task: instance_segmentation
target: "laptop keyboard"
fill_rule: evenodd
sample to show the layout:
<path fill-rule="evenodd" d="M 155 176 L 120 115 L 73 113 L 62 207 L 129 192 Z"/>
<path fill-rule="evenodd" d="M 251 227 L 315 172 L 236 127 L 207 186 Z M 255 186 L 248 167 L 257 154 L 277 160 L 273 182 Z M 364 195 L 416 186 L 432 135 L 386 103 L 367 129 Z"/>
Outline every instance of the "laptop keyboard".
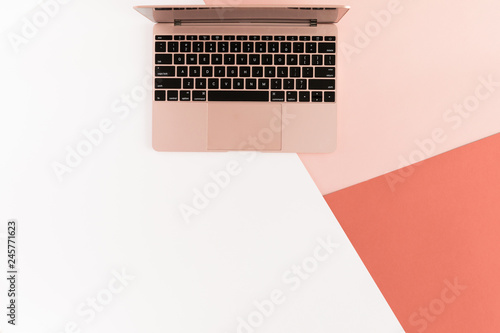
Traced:
<path fill-rule="evenodd" d="M 335 57 L 336 49 L 335 36 L 318 36 L 212 35 L 155 35 L 155 93 L 154 97 L 156 101 L 248 101 L 293 102 L 335 102 Z"/>

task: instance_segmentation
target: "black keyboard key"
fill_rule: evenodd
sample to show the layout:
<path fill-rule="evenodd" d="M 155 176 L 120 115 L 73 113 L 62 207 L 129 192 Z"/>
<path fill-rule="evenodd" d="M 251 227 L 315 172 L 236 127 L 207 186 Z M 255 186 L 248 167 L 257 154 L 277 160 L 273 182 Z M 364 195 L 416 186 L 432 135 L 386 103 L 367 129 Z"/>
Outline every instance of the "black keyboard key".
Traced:
<path fill-rule="evenodd" d="M 180 91 L 180 100 L 183 101 L 190 101 L 190 96 L 191 92 L 189 90 L 187 91 Z"/>
<path fill-rule="evenodd" d="M 247 65 L 248 60 L 246 59 L 248 58 L 247 54 L 239 54 L 235 57 L 237 57 L 237 64 L 240 65 Z"/>
<path fill-rule="evenodd" d="M 174 38 L 174 40 L 185 40 L 185 36 L 183 35 L 175 35 Z"/>
<path fill-rule="evenodd" d="M 224 78 L 226 79 L 221 79 L 221 89 L 231 89 L 231 79 L 230 79 Z"/>
<path fill-rule="evenodd" d="M 286 95 L 287 95 L 287 102 L 297 102 L 297 92 L 295 91 L 288 91 Z"/>
<path fill-rule="evenodd" d="M 262 77 L 263 75 L 263 67 L 258 66 L 254 66 L 253 68 L 252 66 L 252 77 Z"/>
<path fill-rule="evenodd" d="M 235 40 L 235 36 L 233 35 L 225 35 L 224 38 L 224 40 Z"/>
<path fill-rule="evenodd" d="M 200 68 L 199 66 L 190 66 L 189 69 L 189 76 L 192 77 L 199 77 L 201 75 Z"/>
<path fill-rule="evenodd" d="M 196 90 L 192 92 L 192 100 L 195 101 L 206 101 L 206 91 L 196 91 Z"/>
<path fill-rule="evenodd" d="M 219 87 L 219 79 L 208 79 L 208 89 L 218 89 Z"/>
<path fill-rule="evenodd" d="M 227 67 L 227 76 L 230 77 L 237 77 L 238 75 L 238 67 L 234 66 L 231 66 Z"/>
<path fill-rule="evenodd" d="M 215 67 L 214 68 L 214 76 L 217 77 L 225 77 L 225 67 L 221 66 L 217 66 Z"/>
<path fill-rule="evenodd" d="M 280 77 L 288 77 L 288 67 L 278 67 L 277 70 L 277 76 Z"/>
<path fill-rule="evenodd" d="M 327 43 L 325 42 L 323 43 L 318 43 L 318 52 L 321 53 L 335 53 L 336 48 L 334 42 Z"/>
<path fill-rule="evenodd" d="M 211 101 L 269 101 L 269 91 L 231 91 L 215 90 L 208 92 L 208 100 Z"/>
<path fill-rule="evenodd" d="M 229 43 L 227 42 L 218 42 L 218 52 L 223 53 L 225 53 L 229 51 Z"/>
<path fill-rule="evenodd" d="M 230 51 L 234 53 L 237 53 L 241 52 L 241 42 L 231 42 L 230 45 Z"/>
<path fill-rule="evenodd" d="M 167 43 L 165 42 L 156 42 L 155 45 L 155 52 L 166 52 L 166 47 Z"/>
<path fill-rule="evenodd" d="M 302 77 L 313 77 L 313 67 L 302 67 Z"/>
<path fill-rule="evenodd" d="M 200 41 L 201 40 L 206 40 L 204 41 L 209 40 L 210 40 L 210 36 L 206 35 L 203 35 L 199 36 Z"/>
<path fill-rule="evenodd" d="M 156 66 L 155 69 L 155 76 L 175 76 L 175 66 Z"/>
<path fill-rule="evenodd" d="M 271 36 L 262 36 L 262 40 L 269 41 L 273 40 L 273 37 Z"/>
<path fill-rule="evenodd" d="M 286 39 L 285 36 L 274 36 L 274 40 L 280 41 L 284 41 Z"/>
<path fill-rule="evenodd" d="M 269 42 L 268 45 L 268 52 L 272 53 L 276 53 L 279 52 L 279 43 L 275 42 Z"/>
<path fill-rule="evenodd" d="M 272 55 L 268 54 L 263 54 L 262 57 L 262 64 L 265 65 L 269 65 L 267 64 L 271 65 L 272 63 Z"/>
<path fill-rule="evenodd" d="M 275 72 L 276 68 L 274 67 L 265 67 L 264 71 L 265 73 L 265 77 L 274 77 L 276 76 Z"/>
<path fill-rule="evenodd" d="M 253 36 L 249 36 L 249 40 L 255 40 L 253 41 L 260 40 L 260 36 L 254 35 Z"/>
<path fill-rule="evenodd" d="M 301 36 L 298 38 L 302 41 L 309 41 L 311 39 L 310 36 Z"/>
<path fill-rule="evenodd" d="M 230 53 L 228 54 L 224 54 L 224 65 L 234 65 L 234 54 Z"/>
<path fill-rule="evenodd" d="M 242 79 L 233 79 L 233 89 L 243 89 L 244 87 L 244 80 Z"/>
<path fill-rule="evenodd" d="M 223 62 L 223 55 L 221 54 L 212 54 L 211 59 L 211 64 L 222 64 Z"/>
<path fill-rule="evenodd" d="M 205 42 L 205 52 L 216 52 L 216 42 Z"/>
<path fill-rule="evenodd" d="M 196 40 L 199 38 L 195 35 L 188 35 L 186 39 L 189 40 Z"/>
<path fill-rule="evenodd" d="M 180 52 L 184 52 L 187 53 L 191 52 L 191 42 L 181 42 L 180 45 Z"/>
<path fill-rule="evenodd" d="M 312 58 L 312 65 L 314 65 L 318 66 L 322 65 L 323 56 L 321 55 L 313 55 Z"/>
<path fill-rule="evenodd" d="M 277 65 L 285 65 L 285 56 L 286 55 L 278 54 L 274 56 L 274 64 Z"/>
<path fill-rule="evenodd" d="M 284 80 L 283 81 L 283 88 L 286 90 L 293 90 L 294 88 L 294 81 L 296 80 L 292 79 L 286 79 Z"/>
<path fill-rule="evenodd" d="M 300 77 L 301 72 L 300 67 L 290 67 L 290 75 L 288 76 L 293 77 Z"/>
<path fill-rule="evenodd" d="M 299 64 L 302 65 L 306 65 L 306 66 L 310 65 L 310 57 L 311 59 L 310 55 L 300 55 L 299 58 Z"/>
<path fill-rule="evenodd" d="M 309 79 L 309 90 L 334 90 L 335 88 L 335 79 Z"/>
<path fill-rule="evenodd" d="M 204 78 L 197 78 L 195 82 L 195 85 L 196 89 L 206 89 L 206 79 Z"/>
<path fill-rule="evenodd" d="M 175 55 L 174 56 L 174 64 L 184 64 L 185 62 L 185 55 L 183 54 L 177 54 Z"/>
<path fill-rule="evenodd" d="M 296 79 L 296 89 L 299 90 L 303 90 L 307 89 L 307 80 L 305 79 Z"/>
<path fill-rule="evenodd" d="M 324 65 L 335 65 L 335 55 L 325 55 L 324 57 L 325 59 L 324 63 L 326 64 Z"/>
<path fill-rule="evenodd" d="M 178 101 L 178 90 L 168 90 L 167 93 L 167 100 L 170 101 Z"/>
<path fill-rule="evenodd" d="M 247 40 L 248 38 L 248 37 L 243 35 L 239 35 L 238 37 L 237 35 L 237 40 Z"/>
<path fill-rule="evenodd" d="M 259 89 L 269 89 L 269 79 L 259 79 L 258 81 Z"/>
<path fill-rule="evenodd" d="M 254 49 L 254 43 L 252 42 L 244 42 L 243 45 L 243 52 L 249 53 L 253 53 Z"/>
<path fill-rule="evenodd" d="M 217 40 L 218 41 L 223 39 L 224 38 L 220 35 L 212 35 L 211 39 L 213 40 Z"/>
<path fill-rule="evenodd" d="M 310 92 L 308 91 L 304 91 L 306 92 L 301 91 L 300 93 L 299 91 L 299 101 L 302 102 L 309 102 L 310 100 Z"/>
<path fill-rule="evenodd" d="M 297 65 L 298 63 L 298 58 L 296 54 L 289 54 L 291 55 L 287 55 L 287 65 Z"/>
<path fill-rule="evenodd" d="M 336 39 L 336 37 L 334 36 L 326 36 L 325 39 L 325 41 L 335 41 Z"/>
<path fill-rule="evenodd" d="M 165 101 L 166 99 L 166 92 L 163 90 L 156 90 L 155 93 L 155 101 Z"/>
<path fill-rule="evenodd" d="M 282 87 L 282 80 L 280 79 L 271 79 L 271 89 L 281 89 Z"/>
<path fill-rule="evenodd" d="M 290 41 L 296 41 L 298 40 L 298 36 L 287 36 L 287 40 Z"/>
<path fill-rule="evenodd" d="M 272 91 L 271 94 L 271 101 L 274 101 L 281 102 L 285 101 L 285 95 L 284 91 Z"/>
<path fill-rule="evenodd" d="M 321 36 L 313 36 L 312 39 L 314 41 L 322 41 L 323 39 L 323 37 Z"/>
<path fill-rule="evenodd" d="M 240 66 L 240 71 L 239 76 L 242 77 L 250 77 L 250 67 L 246 66 L 242 66 L 241 68 Z"/>
<path fill-rule="evenodd" d="M 322 102 L 322 92 L 320 91 L 315 91 L 313 92 L 312 93 L 312 101 L 315 102 Z"/>
<path fill-rule="evenodd" d="M 158 64 L 172 64 L 172 54 L 156 54 L 155 57 L 155 63 Z"/>
<path fill-rule="evenodd" d="M 202 42 L 193 42 L 193 52 L 198 52 L 196 53 L 203 52 L 204 48 L 204 43 Z"/>
<path fill-rule="evenodd" d="M 192 78 L 184 78 L 183 81 L 183 89 L 193 89 L 194 87 L 194 79 Z"/>
<path fill-rule="evenodd" d="M 327 91 L 325 91 L 324 94 L 324 101 L 327 102 L 335 102 L 335 92 Z"/>
<path fill-rule="evenodd" d="M 207 54 L 200 54 L 199 57 L 199 64 L 210 64 L 210 56 Z"/>
<path fill-rule="evenodd" d="M 246 89 L 256 89 L 257 87 L 257 83 L 256 79 L 246 79 L 245 81 L 245 85 Z"/>
<path fill-rule="evenodd" d="M 281 42 L 281 53 L 291 53 L 291 43 L 289 42 Z"/>
<path fill-rule="evenodd" d="M 194 54 L 188 54 L 186 57 L 186 63 L 189 64 L 197 64 L 197 56 Z"/>
<path fill-rule="evenodd" d="M 335 77 L 335 68 L 333 67 L 316 67 L 315 70 L 315 77 L 331 77 L 331 78 Z"/>
<path fill-rule="evenodd" d="M 180 77 L 187 77 L 188 75 L 188 67 L 186 66 L 177 66 L 177 76 Z"/>
<path fill-rule="evenodd" d="M 258 54 L 253 54 L 249 55 L 249 64 L 252 65 L 259 65 L 260 63 L 260 55 Z"/>
<path fill-rule="evenodd" d="M 296 53 L 303 53 L 304 51 L 304 43 L 302 42 L 294 42 L 293 45 L 293 52 Z"/>
<path fill-rule="evenodd" d="M 205 77 L 212 77 L 213 75 L 213 67 L 211 66 L 203 66 L 202 69 L 202 76 Z"/>
<path fill-rule="evenodd" d="M 317 48 L 316 47 L 316 43 L 306 43 L 306 52 L 309 53 L 316 53 Z"/>
<path fill-rule="evenodd" d="M 179 50 L 179 42 L 168 42 L 168 52 L 175 53 L 173 52 L 178 52 Z"/>
<path fill-rule="evenodd" d="M 173 36 L 169 35 L 156 35 L 155 39 L 158 40 L 172 40 L 173 38 Z"/>
<path fill-rule="evenodd" d="M 266 43 L 264 42 L 258 42 L 256 43 L 255 44 L 255 52 L 262 53 L 266 52 Z"/>

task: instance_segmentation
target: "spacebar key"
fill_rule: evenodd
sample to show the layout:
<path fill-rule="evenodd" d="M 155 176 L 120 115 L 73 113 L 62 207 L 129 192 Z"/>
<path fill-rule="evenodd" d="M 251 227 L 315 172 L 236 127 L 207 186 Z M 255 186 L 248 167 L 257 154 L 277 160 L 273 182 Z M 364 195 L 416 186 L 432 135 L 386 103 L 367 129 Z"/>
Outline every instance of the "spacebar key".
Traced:
<path fill-rule="evenodd" d="M 208 101 L 269 101 L 269 91 L 228 91 L 216 90 L 214 91 L 208 91 Z"/>

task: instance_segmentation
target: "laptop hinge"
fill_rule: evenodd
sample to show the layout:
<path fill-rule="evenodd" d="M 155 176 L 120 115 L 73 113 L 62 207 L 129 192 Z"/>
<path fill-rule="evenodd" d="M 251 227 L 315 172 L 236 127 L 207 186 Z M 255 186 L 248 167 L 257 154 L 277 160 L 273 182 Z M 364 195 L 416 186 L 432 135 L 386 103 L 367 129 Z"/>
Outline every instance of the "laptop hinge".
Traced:
<path fill-rule="evenodd" d="M 201 25 L 227 25 L 250 24 L 278 25 L 307 25 L 311 27 L 317 27 L 318 24 L 317 19 L 303 20 L 276 20 L 256 19 L 234 20 L 236 19 L 228 20 L 205 20 L 201 19 L 193 20 L 179 20 L 178 19 L 174 20 L 174 26 L 178 26 Z"/>

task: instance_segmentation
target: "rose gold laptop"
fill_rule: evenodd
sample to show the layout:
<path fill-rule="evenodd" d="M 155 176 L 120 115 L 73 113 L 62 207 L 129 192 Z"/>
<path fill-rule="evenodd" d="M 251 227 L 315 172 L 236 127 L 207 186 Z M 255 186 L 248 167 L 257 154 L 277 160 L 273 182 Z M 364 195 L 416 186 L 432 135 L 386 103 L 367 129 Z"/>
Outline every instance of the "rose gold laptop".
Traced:
<path fill-rule="evenodd" d="M 211 151 L 252 150 L 274 152 L 290 152 L 313 153 L 332 152 L 336 146 L 336 59 L 337 23 L 350 8 L 344 6 L 292 7 L 280 6 L 236 7 L 184 6 L 139 6 L 134 8 L 154 22 L 154 85 L 153 108 L 153 148 L 158 151 Z"/>

